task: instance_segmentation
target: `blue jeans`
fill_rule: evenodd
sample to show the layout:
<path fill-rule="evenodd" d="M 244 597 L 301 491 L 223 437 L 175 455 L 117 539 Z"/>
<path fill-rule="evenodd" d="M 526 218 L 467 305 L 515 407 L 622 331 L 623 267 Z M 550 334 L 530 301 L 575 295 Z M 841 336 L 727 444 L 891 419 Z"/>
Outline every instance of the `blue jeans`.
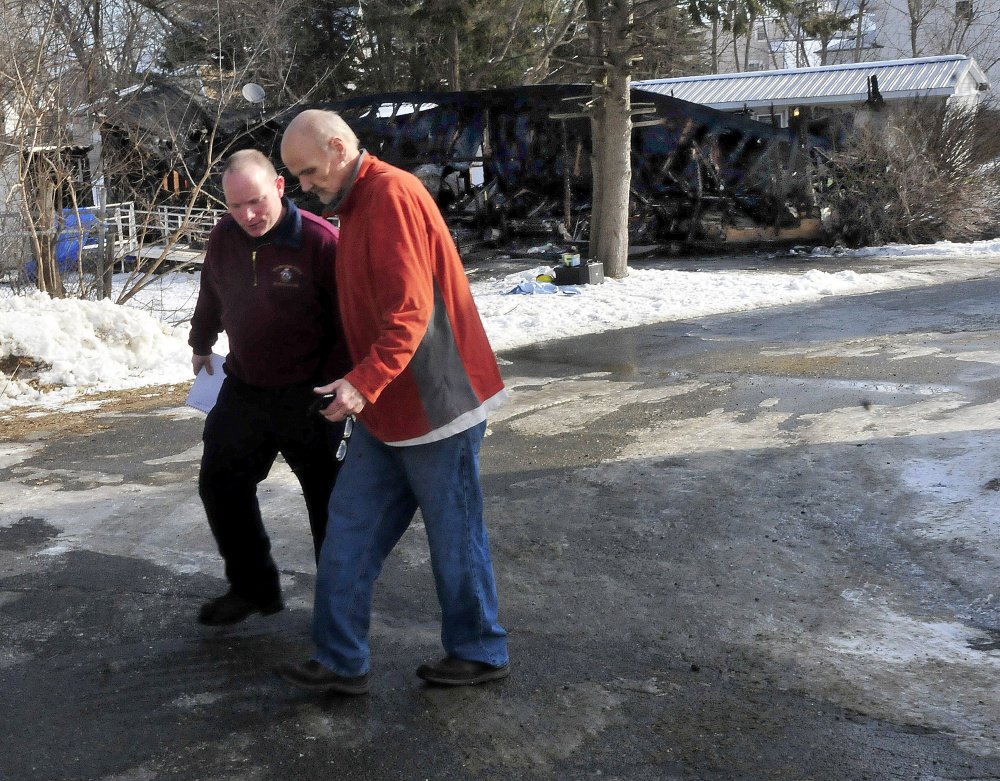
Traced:
<path fill-rule="evenodd" d="M 317 661 L 343 676 L 357 676 L 369 671 L 370 651 L 368 642 L 374 587 L 385 560 L 410 523 L 418 506 L 423 515 L 442 620 L 441 641 L 448 656 L 500 666 L 508 663 L 507 634 L 497 621 L 498 601 L 488 538 L 483 518 L 483 500 L 479 476 L 479 452 L 485 430 L 485 422 L 435 443 L 394 448 L 377 441 L 358 421 L 330 501 L 329 524 L 318 567 L 313 624 Z"/>

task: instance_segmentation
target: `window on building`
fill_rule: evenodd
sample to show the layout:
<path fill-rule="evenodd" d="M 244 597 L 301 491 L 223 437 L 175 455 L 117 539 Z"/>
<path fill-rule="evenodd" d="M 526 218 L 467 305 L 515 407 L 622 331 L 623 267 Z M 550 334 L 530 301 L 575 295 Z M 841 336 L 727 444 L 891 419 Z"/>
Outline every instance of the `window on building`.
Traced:
<path fill-rule="evenodd" d="M 963 21 L 971 22 L 973 18 L 973 13 L 972 0 L 956 0 L 955 9 L 956 18 Z"/>
<path fill-rule="evenodd" d="M 773 112 L 754 112 L 753 119 L 778 128 L 787 127 L 787 115 L 785 111 Z"/>
<path fill-rule="evenodd" d="M 766 24 L 763 22 L 761 22 L 757 29 L 756 37 L 758 41 L 763 41 L 767 40 L 767 33 Z"/>

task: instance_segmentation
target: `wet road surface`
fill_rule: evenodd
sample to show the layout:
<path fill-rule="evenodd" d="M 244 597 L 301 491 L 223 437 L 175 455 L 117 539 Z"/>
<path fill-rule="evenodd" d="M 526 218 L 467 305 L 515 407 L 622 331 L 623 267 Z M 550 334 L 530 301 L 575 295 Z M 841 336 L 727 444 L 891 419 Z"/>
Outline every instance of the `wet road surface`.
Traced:
<path fill-rule="evenodd" d="M 458 691 L 427 688 L 413 674 L 418 663 L 440 656 L 436 601 L 419 517 L 388 562 L 375 597 L 372 693 L 358 700 L 300 694 L 271 675 L 273 664 L 308 655 L 313 569 L 307 522 L 293 478 L 281 463 L 262 486 L 261 502 L 283 579 L 288 610 L 229 629 L 207 630 L 193 621 L 200 602 L 226 588 L 195 490 L 202 416 L 175 404 L 127 414 L 95 412 L 89 432 L 48 430 L 0 443 L 0 684 L 3 781 L 344 778 L 369 779 L 1000 779 L 1000 618 L 998 614 L 1000 474 L 1000 280 L 991 278 L 553 341 L 501 355 L 513 401 L 493 417 L 483 455 L 484 483 L 504 621 L 511 634 L 512 676 L 494 685 Z"/>

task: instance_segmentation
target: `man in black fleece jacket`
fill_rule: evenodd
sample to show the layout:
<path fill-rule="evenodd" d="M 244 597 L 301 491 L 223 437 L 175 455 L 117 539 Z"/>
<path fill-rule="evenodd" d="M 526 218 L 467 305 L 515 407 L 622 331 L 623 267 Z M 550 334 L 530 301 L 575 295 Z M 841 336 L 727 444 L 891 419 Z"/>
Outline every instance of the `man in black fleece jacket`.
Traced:
<path fill-rule="evenodd" d="M 190 336 L 194 372 L 211 371 L 210 355 L 221 330 L 227 332 L 230 350 L 224 363 L 225 378 L 217 402 L 207 417 L 198 490 L 225 567 L 230 590 L 202 606 L 198 621 L 208 625 L 231 625 L 256 612 L 267 615 L 283 608 L 278 572 L 258 506 L 257 489 L 280 452 L 301 484 L 317 556 L 325 535 L 328 501 L 340 465 L 335 454 L 343 434 L 343 424 L 332 425 L 309 410 L 316 397 L 312 389 L 342 376 L 350 367 L 338 315 L 334 265 L 338 232 L 329 222 L 302 210 L 284 196 L 284 181 L 267 157 L 254 149 L 234 153 L 223 166 L 222 183 L 228 211 L 210 234 Z"/>

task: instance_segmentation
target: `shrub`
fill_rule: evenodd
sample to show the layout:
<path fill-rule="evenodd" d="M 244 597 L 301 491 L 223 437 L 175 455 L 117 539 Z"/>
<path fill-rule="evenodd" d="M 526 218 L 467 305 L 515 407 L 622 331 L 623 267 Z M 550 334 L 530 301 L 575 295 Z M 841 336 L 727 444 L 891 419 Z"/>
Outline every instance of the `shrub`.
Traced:
<path fill-rule="evenodd" d="M 984 126 L 978 110 L 947 109 L 941 102 L 918 101 L 905 108 L 874 114 L 874 119 L 855 129 L 844 147 L 830 155 L 819 201 L 829 216 L 824 224 L 831 238 L 850 246 L 866 246 L 890 243 L 930 243 L 941 240 L 970 241 L 996 235 L 1000 214 L 1000 181 L 996 164 L 984 164 L 980 157 L 985 146 L 976 138 Z"/>

